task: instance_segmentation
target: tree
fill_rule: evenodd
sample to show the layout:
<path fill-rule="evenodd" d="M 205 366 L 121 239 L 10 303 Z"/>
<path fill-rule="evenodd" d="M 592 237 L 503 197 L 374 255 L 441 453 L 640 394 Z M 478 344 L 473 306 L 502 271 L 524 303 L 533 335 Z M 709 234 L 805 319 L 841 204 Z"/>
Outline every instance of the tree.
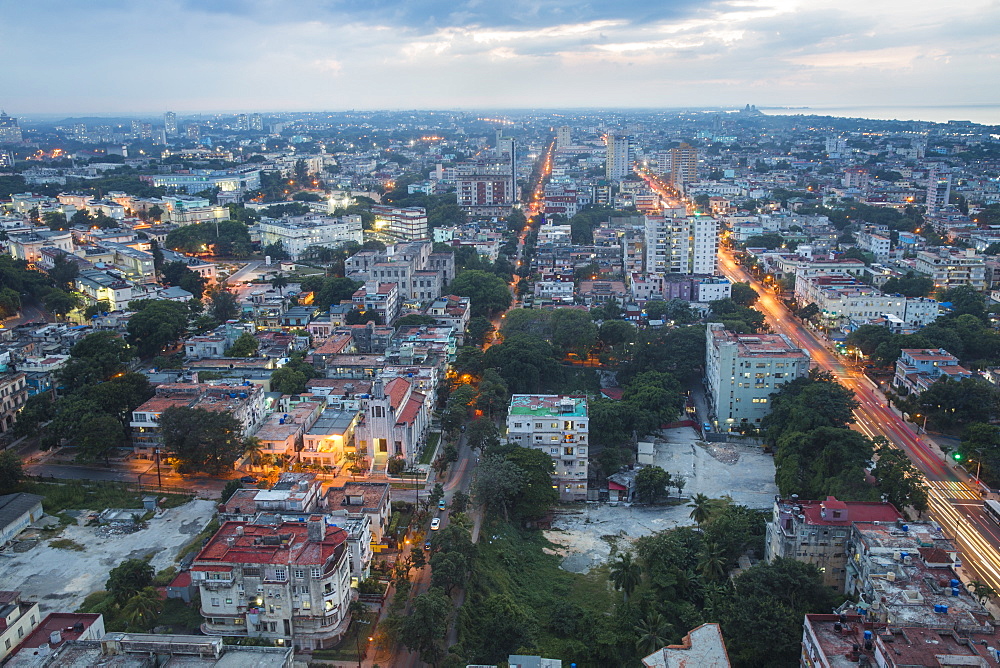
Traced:
<path fill-rule="evenodd" d="M 551 457 L 541 450 L 533 448 L 513 447 L 506 452 L 506 460 L 515 465 L 521 473 L 522 483 L 512 508 L 514 515 L 523 520 L 531 520 L 545 516 L 559 499 L 559 493 L 553 486 L 551 477 L 554 467 Z"/>
<path fill-rule="evenodd" d="M 502 415 L 506 413 L 506 409 L 509 403 L 510 393 L 506 384 L 501 376 L 494 369 L 486 369 L 479 384 L 477 396 L 475 402 L 476 408 L 484 412 L 489 420 L 493 419 L 494 415 Z"/>
<path fill-rule="evenodd" d="M 428 592 L 416 596 L 413 601 L 412 613 L 403 619 L 399 634 L 400 640 L 409 650 L 419 652 L 421 660 L 433 664 L 440 660 L 444 655 L 443 642 L 446 636 L 453 608 L 452 602 L 440 588 L 433 587 Z"/>
<path fill-rule="evenodd" d="M 420 569 L 427 565 L 427 559 L 424 551 L 418 547 L 411 550 L 409 554 L 411 561 L 412 567 Z"/>
<path fill-rule="evenodd" d="M 464 513 L 468 507 L 469 497 L 465 492 L 458 490 L 453 494 L 450 507 L 451 513 Z"/>
<path fill-rule="evenodd" d="M 443 486 L 440 482 L 434 484 L 434 486 L 428 497 L 429 502 L 432 507 L 436 507 L 445 494 Z"/>
<path fill-rule="evenodd" d="M 794 493 L 800 494 L 804 498 L 824 498 L 831 495 L 845 501 L 874 501 L 874 491 L 864 480 L 873 455 L 873 443 L 861 433 L 845 428 L 824 426 L 801 432 L 786 432 L 778 439 L 775 457 L 776 474 L 775 479 L 781 493 L 786 497 Z"/>
<path fill-rule="evenodd" d="M 148 561 L 140 559 L 128 559 L 111 570 L 105 588 L 112 596 L 118 604 L 122 605 L 145 588 L 151 586 L 154 575 L 154 570 Z"/>
<path fill-rule="evenodd" d="M 259 346 L 259 342 L 253 335 L 248 332 L 244 332 L 236 340 L 231 347 L 225 351 L 225 357 L 253 357 L 257 355 Z"/>
<path fill-rule="evenodd" d="M 824 426 L 843 428 L 855 421 L 853 412 L 859 405 L 851 391 L 838 384 L 830 373 L 812 370 L 809 375 L 782 385 L 778 392 L 772 395 L 770 413 L 762 420 L 761 427 L 770 443 L 774 444 L 783 433 L 791 431 L 802 432 Z"/>
<path fill-rule="evenodd" d="M 225 322 L 237 318 L 240 314 L 241 309 L 235 295 L 227 289 L 223 287 L 215 287 L 208 292 L 209 305 L 208 311 L 212 318 L 219 322 Z"/>
<path fill-rule="evenodd" d="M 293 368 L 286 366 L 274 370 L 271 375 L 270 379 L 272 391 L 279 392 L 291 395 L 300 394 L 306 391 L 306 387 L 309 377 L 304 373 Z"/>
<path fill-rule="evenodd" d="M 671 481 L 671 475 L 659 466 L 646 466 L 637 473 L 635 478 L 636 494 L 637 499 L 642 503 L 655 504 L 666 494 Z"/>
<path fill-rule="evenodd" d="M 926 276 L 917 276 L 909 271 L 906 277 L 891 277 L 880 287 L 885 294 L 900 294 L 908 298 L 926 297 L 931 295 L 935 288 L 933 279 Z"/>
<path fill-rule="evenodd" d="M 155 204 L 147 210 L 147 215 L 150 220 L 156 221 L 160 221 L 164 212 L 162 208 L 157 204 Z"/>
<path fill-rule="evenodd" d="M 74 439 L 77 450 L 76 459 L 81 462 L 90 463 L 102 460 L 109 464 L 110 454 L 119 447 L 126 445 L 126 435 L 122 424 L 111 415 L 103 414 L 90 414 L 78 423 Z"/>
<path fill-rule="evenodd" d="M 53 418 L 55 414 L 55 404 L 52 400 L 51 394 L 46 392 L 29 396 L 27 400 L 19 413 L 13 429 L 13 434 L 15 438 L 32 435 L 37 435 L 43 424 Z M 5 493 L 0 490 L 0 494 Z"/>
<path fill-rule="evenodd" d="M 876 466 L 872 472 L 877 482 L 878 489 L 884 499 L 901 510 L 910 505 L 921 514 L 928 509 L 928 494 L 921 475 L 903 451 L 890 445 L 884 438 L 877 441 L 875 453 L 877 460 Z"/>
<path fill-rule="evenodd" d="M 42 219 L 45 224 L 48 225 L 50 229 L 54 231 L 67 229 L 69 225 L 65 213 L 58 211 L 51 211 L 43 214 Z"/>
<path fill-rule="evenodd" d="M 759 298 L 757 291 L 753 289 L 749 283 L 736 282 L 731 285 L 731 298 L 733 302 L 742 306 L 749 307 L 753 306 Z"/>
<path fill-rule="evenodd" d="M 147 586 L 128 599 L 122 610 L 123 618 L 132 626 L 147 631 L 151 629 L 163 606 L 162 600 L 159 593 L 155 587 Z"/>
<path fill-rule="evenodd" d="M 934 383 L 917 398 L 921 412 L 929 416 L 930 422 L 937 428 L 943 431 L 959 431 L 966 426 L 978 422 L 989 423 L 1000 413 L 1000 390 L 982 377 L 974 376 L 956 381 L 944 376 Z"/>
<path fill-rule="evenodd" d="M 396 320 L 394 324 L 395 328 L 419 326 L 429 325 L 433 326 L 436 322 L 435 318 L 431 316 L 420 314 L 412 313 L 404 316 Z"/>
<path fill-rule="evenodd" d="M 448 597 L 456 586 L 461 587 L 465 585 L 468 565 L 465 556 L 459 552 L 438 552 L 432 556 L 430 563 L 432 570 L 431 586 L 436 587 L 441 587 Z"/>
<path fill-rule="evenodd" d="M 79 307 L 82 303 L 79 297 L 74 294 L 58 288 L 53 288 L 44 296 L 43 303 L 47 310 L 63 318 L 70 312 Z"/>
<path fill-rule="evenodd" d="M 216 475 L 232 468 L 234 463 L 246 450 L 242 435 L 242 425 L 231 414 L 196 408 L 171 406 L 163 411 L 160 421 L 164 447 L 170 455 L 178 460 L 178 472 L 201 472 Z"/>
<path fill-rule="evenodd" d="M 721 579 L 725 576 L 727 563 L 725 552 L 719 545 L 707 541 L 704 546 L 699 565 L 699 569 L 707 581 L 713 581 Z"/>
<path fill-rule="evenodd" d="M 847 335 L 845 342 L 848 346 L 855 346 L 866 356 L 871 357 L 879 345 L 889 340 L 892 335 L 888 328 L 877 325 L 863 325 Z"/>
<path fill-rule="evenodd" d="M 968 584 L 968 587 L 974 594 L 981 605 L 985 605 L 990 599 L 996 598 L 998 592 L 991 586 L 978 580 L 974 580 Z"/>
<path fill-rule="evenodd" d="M 537 621 L 528 609 L 507 593 L 498 593 L 487 598 L 474 609 L 477 622 L 474 629 L 469 629 L 469 643 L 471 655 L 475 657 L 476 661 L 495 665 L 504 661 L 514 652 L 530 643 Z M 461 665 L 465 666 L 468 663 L 463 661 Z"/>
<path fill-rule="evenodd" d="M 20 457 L 12 450 L 0 450 L 0 496 L 13 493 L 26 477 Z"/>
<path fill-rule="evenodd" d="M 600 327 L 598 336 L 599 340 L 607 346 L 613 347 L 634 341 L 636 332 L 634 326 L 630 323 L 620 320 L 607 320 L 602 323 Z"/>
<path fill-rule="evenodd" d="M 465 421 L 469 411 L 469 407 L 475 399 L 476 395 L 475 389 L 467 383 L 463 383 L 452 392 L 447 401 L 442 421 L 442 426 L 447 430 L 455 433 Z"/>
<path fill-rule="evenodd" d="M 283 274 L 279 273 L 273 277 L 270 282 L 271 287 L 279 291 L 279 296 L 283 298 L 283 289 L 289 285 L 288 278 L 283 275 Z"/>
<path fill-rule="evenodd" d="M 237 479 L 229 480 L 224 487 L 221 493 L 220 499 L 220 503 L 226 503 L 238 490 L 242 489 L 242 482 Z"/>
<path fill-rule="evenodd" d="M 585 358 L 597 339 L 598 329 L 587 312 L 575 309 L 560 308 L 552 311 L 550 318 L 552 333 L 551 343 L 566 352 L 573 352 Z"/>
<path fill-rule="evenodd" d="M 206 279 L 196 272 L 192 271 L 185 262 L 179 261 L 174 261 L 165 264 L 161 272 L 161 278 L 164 283 L 171 286 L 176 286 L 193 294 L 195 298 L 199 299 L 203 296 L 205 286 L 207 282 Z"/>
<path fill-rule="evenodd" d="M 646 656 L 662 648 L 668 644 L 671 630 L 671 626 L 660 612 L 653 612 L 644 617 L 635 627 L 639 637 L 635 645 L 641 656 Z"/>
<path fill-rule="evenodd" d="M 178 340 L 186 330 L 189 312 L 185 305 L 167 300 L 150 300 L 144 304 L 140 310 L 130 317 L 126 327 L 128 343 L 135 347 L 140 356 L 149 357 L 156 355 L 166 346 Z"/>
<path fill-rule="evenodd" d="M 481 451 L 485 451 L 490 448 L 500 444 L 500 434 L 495 423 L 488 419 L 484 418 L 477 418 L 470 422 L 467 427 L 466 436 L 467 442 L 470 448 L 477 449 Z"/>
<path fill-rule="evenodd" d="M 493 324 L 485 317 L 480 316 L 471 318 L 467 329 L 467 343 L 476 346 L 484 345 L 487 336 L 495 330 Z"/>
<path fill-rule="evenodd" d="M 485 506 L 493 512 L 502 511 L 506 519 L 509 515 L 509 510 L 521 488 L 523 484 L 523 471 L 514 464 L 500 456 L 487 454 L 482 457 L 475 473 L 475 477 L 472 486 L 472 496 L 479 503 Z"/>
<path fill-rule="evenodd" d="M 951 304 L 951 310 L 948 317 L 955 318 L 967 314 L 972 315 L 981 320 L 985 320 L 988 312 L 986 299 L 982 293 L 966 284 L 942 291 L 939 297 L 939 301 Z"/>
<path fill-rule="evenodd" d="M 625 601 L 627 602 L 630 595 L 638 586 L 641 582 L 642 574 L 642 568 L 639 562 L 635 561 L 631 552 L 624 552 L 611 564 L 610 574 L 610 578 L 616 590 L 623 591 Z"/>
<path fill-rule="evenodd" d="M 89 334 L 78 341 L 70 350 L 70 359 L 57 373 L 58 380 L 64 392 L 70 393 L 78 389 L 88 387 L 110 379 L 117 374 L 124 373 L 135 355 L 134 351 L 120 335 L 111 331 L 101 331 Z"/>
<path fill-rule="evenodd" d="M 450 286 L 450 291 L 457 295 L 469 297 L 471 302 L 471 313 L 473 317 L 490 317 L 508 308 L 512 300 L 511 294 L 507 284 L 502 278 L 482 270 L 467 270 L 460 273 L 452 282 Z"/>
<path fill-rule="evenodd" d="M 79 265 L 66 259 L 64 255 L 61 254 L 56 256 L 52 266 L 47 273 L 58 286 L 66 290 L 72 290 L 74 285 L 74 279 L 78 277 L 79 273 Z"/>
<path fill-rule="evenodd" d="M 513 334 L 505 338 L 502 344 L 493 345 L 485 351 L 483 358 L 484 367 L 495 369 L 503 379 L 512 393 L 523 394 L 537 393 L 550 386 L 559 376 L 560 370 L 551 344 L 540 338 L 524 334 Z"/>
<path fill-rule="evenodd" d="M 708 520 L 711 511 L 710 508 L 711 499 L 703 494 L 697 493 L 689 505 L 692 509 L 688 516 L 700 526 Z"/>

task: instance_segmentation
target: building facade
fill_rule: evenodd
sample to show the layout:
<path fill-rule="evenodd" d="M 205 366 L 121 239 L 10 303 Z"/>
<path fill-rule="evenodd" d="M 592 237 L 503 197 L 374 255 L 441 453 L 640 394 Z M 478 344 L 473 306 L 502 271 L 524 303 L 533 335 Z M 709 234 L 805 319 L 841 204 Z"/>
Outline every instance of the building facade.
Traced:
<path fill-rule="evenodd" d="M 794 346 L 785 337 L 771 334 L 741 335 L 727 331 L 721 323 L 709 323 L 707 327 L 706 376 L 710 413 L 714 415 L 719 429 L 727 431 L 738 429 L 742 423 L 757 427 L 770 410 L 771 395 L 779 390 L 782 385 L 808 373 L 810 359 L 807 352 Z"/>
<path fill-rule="evenodd" d="M 552 479 L 562 501 L 583 501 L 587 500 L 588 478 L 589 424 L 587 398 L 556 395 L 512 395 L 507 420 L 508 440 L 521 446 L 541 450 L 550 456 L 553 462 Z"/>

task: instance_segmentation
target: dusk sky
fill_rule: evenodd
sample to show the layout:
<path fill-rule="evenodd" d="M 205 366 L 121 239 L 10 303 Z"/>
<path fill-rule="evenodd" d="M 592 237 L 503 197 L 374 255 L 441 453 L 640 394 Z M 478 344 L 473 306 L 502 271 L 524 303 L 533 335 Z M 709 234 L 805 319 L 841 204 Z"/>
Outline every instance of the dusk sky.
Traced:
<path fill-rule="evenodd" d="M 640 107 L 813 105 L 817 106 L 983 104 L 1000 102 L 1000 3 L 993 0 L 946 3 L 923 0 L 693 0 L 589 2 L 574 0 L 338 0 L 165 0 L 1 1 L 0 106 L 12 114 L 242 110 L 322 110 L 423 108 Z"/>

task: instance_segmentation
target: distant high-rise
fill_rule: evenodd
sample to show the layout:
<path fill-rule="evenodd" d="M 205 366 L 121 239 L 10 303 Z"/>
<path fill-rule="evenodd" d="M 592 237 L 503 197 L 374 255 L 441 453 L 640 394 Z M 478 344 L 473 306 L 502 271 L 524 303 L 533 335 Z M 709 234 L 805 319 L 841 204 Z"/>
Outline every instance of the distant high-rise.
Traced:
<path fill-rule="evenodd" d="M 200 139 L 200 126 L 197 124 L 191 124 L 187 126 L 186 131 L 187 138 L 196 141 Z"/>
<path fill-rule="evenodd" d="M 556 148 L 559 149 L 572 145 L 571 132 L 571 128 L 568 126 L 562 126 L 557 128 L 556 139 Z"/>
<path fill-rule="evenodd" d="M 610 180 L 620 181 L 631 171 L 634 160 L 634 152 L 631 137 L 623 135 L 608 134 L 607 139 L 606 177 Z"/>
<path fill-rule="evenodd" d="M 238 114 L 236 117 L 236 129 L 239 131 L 250 131 L 250 123 L 249 118 L 247 114 Z"/>
<path fill-rule="evenodd" d="M 670 172 L 669 181 L 674 188 L 683 193 L 686 185 L 697 181 L 697 175 L 698 153 L 697 148 L 682 142 L 679 147 L 670 149 Z"/>
<path fill-rule="evenodd" d="M 497 141 L 496 154 L 498 159 L 505 164 L 509 177 L 509 183 L 508 188 L 513 197 L 517 197 L 516 188 L 517 165 L 516 158 L 516 143 L 515 138 L 504 136 L 499 131 L 497 134 Z"/>
<path fill-rule="evenodd" d="M 9 116 L 4 112 L 0 110 L 0 144 L 13 143 L 17 143 L 22 141 L 22 132 L 18 124 L 17 118 Z"/>
<path fill-rule="evenodd" d="M 256 132 L 262 132 L 264 128 L 263 129 L 263 124 L 262 115 L 259 113 L 251 114 L 249 120 L 250 130 Z"/>
<path fill-rule="evenodd" d="M 677 217 L 661 216 L 646 216 L 645 221 L 645 245 L 646 255 L 645 270 L 650 273 L 714 275 L 717 268 L 718 236 L 718 220 L 707 216 L 690 217 L 682 215 Z"/>
<path fill-rule="evenodd" d="M 175 112 L 166 112 L 164 115 L 164 119 L 165 133 L 167 137 L 173 137 L 178 135 L 177 118 Z"/>

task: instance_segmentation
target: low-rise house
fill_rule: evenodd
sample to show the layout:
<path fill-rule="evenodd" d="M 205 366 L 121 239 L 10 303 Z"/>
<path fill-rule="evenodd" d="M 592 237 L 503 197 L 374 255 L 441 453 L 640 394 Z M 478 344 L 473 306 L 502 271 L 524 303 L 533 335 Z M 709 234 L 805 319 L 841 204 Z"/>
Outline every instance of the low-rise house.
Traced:
<path fill-rule="evenodd" d="M 17 418 L 17 414 L 28 400 L 28 385 L 25 372 L 9 372 L 0 375 L 0 435 L 13 428 Z"/>
<path fill-rule="evenodd" d="M 958 359 L 943 349 L 902 349 L 900 356 L 897 360 L 893 384 L 898 389 L 910 394 L 920 394 L 941 378 L 948 378 L 954 380 L 959 380 L 972 377 L 972 373 L 960 365 Z"/>
<path fill-rule="evenodd" d="M 385 533 L 388 527 L 391 508 L 391 487 L 389 483 L 368 481 L 345 481 L 342 487 L 330 486 L 326 492 L 326 506 L 330 512 L 341 510 L 354 514 L 366 514 L 370 519 L 373 544 L 381 545 L 380 549 L 384 549 Z"/>
<path fill-rule="evenodd" d="M 12 652 L 12 665 L 29 658 L 44 657 L 57 650 L 63 645 L 70 642 L 94 640 L 101 640 L 106 633 L 102 614 L 94 613 L 72 613 L 54 612 L 47 615 L 38 625 Z M 0 645 L 0 660 L 3 660 L 3 649 Z"/>
<path fill-rule="evenodd" d="M 685 668 L 689 667 L 708 668 L 727 668 L 731 665 L 719 623 L 706 623 L 690 631 L 678 645 L 670 645 L 642 659 L 643 665 L 648 668 Z"/>
<path fill-rule="evenodd" d="M 43 496 L 21 492 L 0 496 L 0 546 L 6 545 L 9 541 L 15 538 L 22 530 L 43 517 L 44 513 L 42 505 Z"/>

